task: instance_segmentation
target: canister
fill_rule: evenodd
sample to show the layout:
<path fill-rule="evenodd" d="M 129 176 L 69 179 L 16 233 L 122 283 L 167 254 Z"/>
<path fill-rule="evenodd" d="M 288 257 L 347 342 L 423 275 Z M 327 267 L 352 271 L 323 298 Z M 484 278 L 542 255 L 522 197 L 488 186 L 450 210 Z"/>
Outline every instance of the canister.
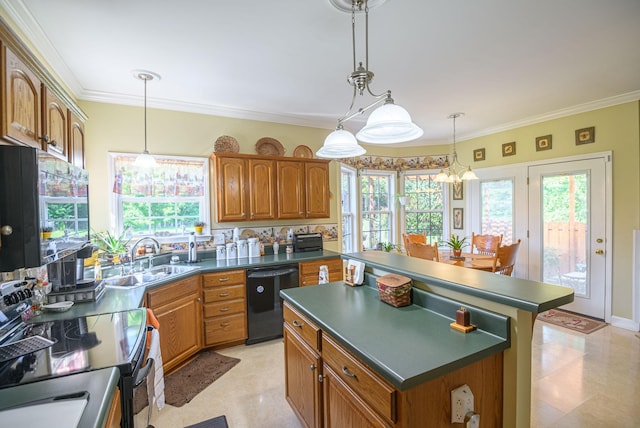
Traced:
<path fill-rule="evenodd" d="M 226 244 L 226 256 L 227 260 L 232 260 L 237 258 L 237 251 L 236 244 L 235 242 L 231 242 Z"/>
<path fill-rule="evenodd" d="M 226 249 L 225 245 L 218 245 L 216 248 L 216 259 L 219 260 L 225 260 L 226 258 Z"/>

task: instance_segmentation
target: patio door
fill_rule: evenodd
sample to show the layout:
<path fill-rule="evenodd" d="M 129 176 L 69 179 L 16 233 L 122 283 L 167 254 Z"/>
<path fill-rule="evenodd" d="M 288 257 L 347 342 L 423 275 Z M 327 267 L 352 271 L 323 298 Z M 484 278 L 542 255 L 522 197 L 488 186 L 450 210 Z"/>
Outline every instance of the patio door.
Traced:
<path fill-rule="evenodd" d="M 599 158 L 533 166 L 529 167 L 530 240 L 529 255 L 529 269 L 530 279 L 570 287 L 574 290 L 576 300 L 562 308 L 596 318 L 605 319 L 608 286 L 607 271 L 607 221 L 607 201 L 606 158 Z"/>

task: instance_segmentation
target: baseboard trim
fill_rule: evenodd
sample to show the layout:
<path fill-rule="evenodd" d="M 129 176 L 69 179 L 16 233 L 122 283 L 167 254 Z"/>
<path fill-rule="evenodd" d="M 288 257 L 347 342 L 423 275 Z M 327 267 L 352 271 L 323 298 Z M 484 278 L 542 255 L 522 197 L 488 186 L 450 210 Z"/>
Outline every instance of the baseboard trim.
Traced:
<path fill-rule="evenodd" d="M 640 331 L 640 324 L 633 321 L 634 320 L 613 316 L 611 318 L 611 325 L 617 327 L 637 332 Z"/>

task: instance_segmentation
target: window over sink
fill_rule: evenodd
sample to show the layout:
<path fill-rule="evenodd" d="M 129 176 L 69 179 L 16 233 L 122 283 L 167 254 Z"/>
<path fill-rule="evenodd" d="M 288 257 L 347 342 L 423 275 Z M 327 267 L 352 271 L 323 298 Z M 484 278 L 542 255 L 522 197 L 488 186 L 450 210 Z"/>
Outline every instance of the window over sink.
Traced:
<path fill-rule="evenodd" d="M 154 155 L 159 166 L 152 168 L 140 168 L 133 165 L 138 154 L 116 153 L 109 153 L 110 177 L 112 185 L 111 210 L 113 217 L 112 223 L 117 231 L 128 230 L 132 235 L 169 234 L 185 234 L 197 222 L 204 222 L 209 226 L 209 197 L 208 158 Z"/>

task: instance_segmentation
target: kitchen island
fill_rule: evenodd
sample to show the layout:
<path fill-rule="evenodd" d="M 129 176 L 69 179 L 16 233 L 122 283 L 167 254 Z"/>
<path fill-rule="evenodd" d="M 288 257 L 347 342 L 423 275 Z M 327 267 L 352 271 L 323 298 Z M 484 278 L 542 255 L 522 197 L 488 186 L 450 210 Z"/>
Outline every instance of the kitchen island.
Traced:
<path fill-rule="evenodd" d="M 366 263 L 366 286 L 353 288 L 340 283 L 282 291 L 281 295 L 293 311 L 295 323 L 304 326 L 289 328 L 286 332 L 304 330 L 305 321 L 317 329 L 322 339 L 310 355 L 326 360 L 324 335 L 330 349 L 337 347 L 372 371 L 393 395 L 387 407 L 376 407 L 375 400 L 362 399 L 372 408 L 369 420 L 382 416 L 380 425 L 411 426 L 411 421 L 429 421 L 413 415 L 420 406 L 426 407 L 431 403 L 416 403 L 415 399 L 431 396 L 429 402 L 440 396 L 442 404 L 437 411 L 450 413 L 432 417 L 440 423 L 450 418 L 451 406 L 448 396 L 451 389 L 467 382 L 476 396 L 476 409 L 485 424 L 498 423 L 503 426 L 530 427 L 531 345 L 532 315 L 571 302 L 574 292 L 568 288 L 491 274 L 383 252 L 367 252 L 342 256 Z M 398 273 L 413 280 L 413 305 L 403 308 L 394 308 L 378 300 L 374 279 L 387 273 Z M 448 324 L 455 320 L 455 309 L 460 306 L 469 307 L 472 322 L 478 326 L 477 330 L 467 334 L 452 330 Z M 340 366 L 334 370 L 329 364 L 328 368 L 334 387 L 340 374 Z M 487 400 L 498 400 L 499 418 L 494 418 L 491 405 Z M 325 404 L 336 408 L 334 396 L 327 403 L 328 385 L 324 390 Z M 495 378 L 499 379 L 498 390 L 484 389 Z M 479 378 L 464 370 L 471 367 L 482 372 Z M 337 414 L 325 408 L 323 416 L 335 419 Z M 285 339 L 285 346 L 296 343 Z M 315 416 L 307 418 L 322 417 L 320 409 Z M 437 395 L 430 388 L 439 388 Z M 342 412 L 349 406 L 340 406 Z M 427 388 L 430 382 L 437 383 Z M 332 379 L 333 371 L 338 372 Z"/>

